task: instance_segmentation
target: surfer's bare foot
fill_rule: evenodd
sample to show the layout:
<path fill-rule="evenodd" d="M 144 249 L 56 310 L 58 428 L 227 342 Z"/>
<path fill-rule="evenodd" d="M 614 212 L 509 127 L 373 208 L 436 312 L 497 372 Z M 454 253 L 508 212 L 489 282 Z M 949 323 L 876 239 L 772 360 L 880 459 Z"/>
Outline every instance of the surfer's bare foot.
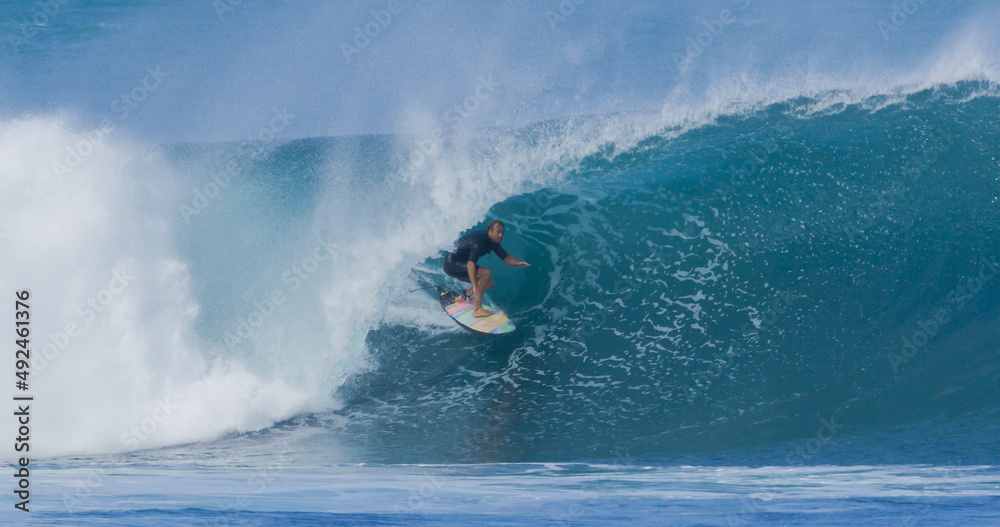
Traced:
<path fill-rule="evenodd" d="M 482 308 L 481 308 L 477 310 L 474 309 L 473 313 L 474 317 L 481 318 L 492 316 L 495 313 Z"/>

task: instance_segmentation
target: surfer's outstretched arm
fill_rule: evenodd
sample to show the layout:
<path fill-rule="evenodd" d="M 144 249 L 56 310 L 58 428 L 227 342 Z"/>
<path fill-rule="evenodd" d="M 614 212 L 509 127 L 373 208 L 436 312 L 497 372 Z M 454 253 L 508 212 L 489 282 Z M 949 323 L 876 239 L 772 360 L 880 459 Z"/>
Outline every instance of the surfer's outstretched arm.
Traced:
<path fill-rule="evenodd" d="M 513 266 L 517 266 L 526 267 L 531 265 L 526 262 L 517 259 L 510 255 L 507 255 L 503 261 L 509 265 Z"/>

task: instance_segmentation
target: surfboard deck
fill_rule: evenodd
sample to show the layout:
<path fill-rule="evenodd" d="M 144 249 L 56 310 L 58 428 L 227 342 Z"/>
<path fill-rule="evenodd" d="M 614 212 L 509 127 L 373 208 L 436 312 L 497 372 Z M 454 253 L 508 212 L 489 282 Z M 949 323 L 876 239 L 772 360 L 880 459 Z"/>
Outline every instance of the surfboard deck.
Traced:
<path fill-rule="evenodd" d="M 463 300 L 461 294 L 439 288 L 439 300 L 446 313 L 460 325 L 469 330 L 480 333 L 498 335 L 512 332 L 517 328 L 503 312 L 492 301 L 488 295 L 484 295 L 482 307 L 495 313 L 489 317 L 477 318 L 472 315 L 474 304 L 472 300 Z"/>

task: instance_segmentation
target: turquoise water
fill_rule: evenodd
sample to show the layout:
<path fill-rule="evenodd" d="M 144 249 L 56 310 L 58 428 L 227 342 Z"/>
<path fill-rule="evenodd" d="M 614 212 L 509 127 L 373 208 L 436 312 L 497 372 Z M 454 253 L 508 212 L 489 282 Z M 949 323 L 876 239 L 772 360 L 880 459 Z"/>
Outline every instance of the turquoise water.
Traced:
<path fill-rule="evenodd" d="M 900 4 L 867 2 L 844 14 L 833 4 L 763 6 L 739 1 L 688 7 L 639 4 L 626 8 L 516 4 L 480 8 L 408 3 L 386 23 L 379 4 L 261 6 L 206 3 L 185 13 L 167 4 L 98 2 L 69 6 L 31 21 L 40 3 L 2 7 L 5 52 L 0 131 L 0 290 L 30 289 L 33 300 L 32 512 L 26 515 L 4 501 L 0 522 L 25 525 L 275 525 L 352 524 L 501 525 L 984 525 L 1000 523 L 998 376 L 1000 369 L 1000 163 L 1000 108 L 994 31 L 979 24 L 994 6 L 962 2 Z M 506 250 L 533 266 L 515 269 L 487 256 L 497 284 L 490 294 L 519 327 L 512 335 L 488 339 L 463 331 L 444 315 L 426 283 L 455 286 L 440 267 L 454 239 L 497 218 L 507 223 Z M 348 62 L 339 48 L 368 17 L 385 27 Z M 416 60 L 425 55 L 452 58 L 458 66 Z M 0 421 L 4 437 L 16 435 L 10 419 Z"/>

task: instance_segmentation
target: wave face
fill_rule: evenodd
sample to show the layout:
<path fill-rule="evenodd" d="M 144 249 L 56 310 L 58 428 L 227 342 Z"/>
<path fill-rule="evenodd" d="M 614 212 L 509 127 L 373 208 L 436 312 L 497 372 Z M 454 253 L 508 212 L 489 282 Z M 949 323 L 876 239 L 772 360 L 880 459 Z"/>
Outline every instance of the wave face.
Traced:
<path fill-rule="evenodd" d="M 797 98 L 729 115 L 677 135 L 653 134 L 620 154 L 588 156 L 556 185 L 508 198 L 492 207 L 490 215 L 508 222 L 507 250 L 534 265 L 525 271 L 489 261 L 499 283 L 492 295 L 520 326 L 514 337 L 491 340 L 448 329 L 430 330 L 421 320 L 387 322 L 367 336 L 377 367 L 352 379 L 343 390 L 347 406 L 325 425 L 388 460 L 482 461 L 611 458 L 626 448 L 628 457 L 654 458 L 749 449 L 847 434 L 869 437 L 923 423 L 923 441 L 968 439 L 996 426 L 990 418 L 957 428 L 958 419 L 994 414 L 1000 364 L 1000 248 L 1000 188 L 996 141 L 1000 112 L 995 85 L 965 82 L 910 94 L 851 99 L 840 94 Z M 813 457 L 807 450 L 778 460 L 787 463 Z M 425 268 L 439 279 L 440 258 L 432 258 Z M 987 450 L 996 452 L 996 439 L 986 441 Z M 419 309 L 433 310 L 429 299 Z"/>

